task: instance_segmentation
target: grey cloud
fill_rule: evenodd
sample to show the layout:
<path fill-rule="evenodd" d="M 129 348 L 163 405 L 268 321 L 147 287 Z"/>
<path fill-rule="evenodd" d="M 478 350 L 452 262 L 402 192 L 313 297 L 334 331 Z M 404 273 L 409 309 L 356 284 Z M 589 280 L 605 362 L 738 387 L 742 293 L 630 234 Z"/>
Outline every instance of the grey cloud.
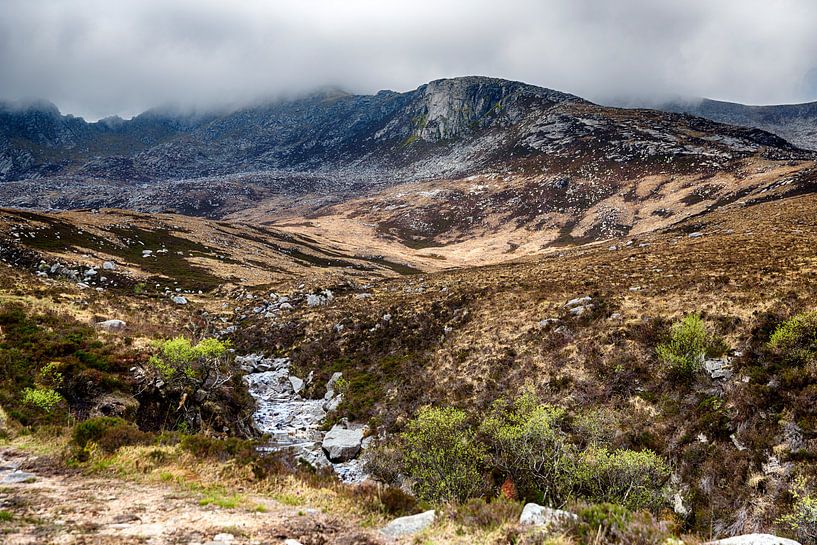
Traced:
<path fill-rule="evenodd" d="M 40 97 L 54 101 L 63 111 L 96 118 L 112 114 L 131 115 L 158 104 L 173 103 L 195 106 L 236 103 L 334 85 L 356 92 L 372 92 L 385 88 L 407 90 L 434 78 L 478 74 L 517 79 L 570 92 L 601 102 L 617 99 L 657 99 L 664 96 L 701 96 L 752 103 L 772 103 L 817 100 L 817 4 L 810 0 L 616 0 L 468 0 L 415 0 L 411 2 L 376 0 L 247 0 L 226 2 L 213 0 L 3 0 L 0 4 L 0 98 Z"/>

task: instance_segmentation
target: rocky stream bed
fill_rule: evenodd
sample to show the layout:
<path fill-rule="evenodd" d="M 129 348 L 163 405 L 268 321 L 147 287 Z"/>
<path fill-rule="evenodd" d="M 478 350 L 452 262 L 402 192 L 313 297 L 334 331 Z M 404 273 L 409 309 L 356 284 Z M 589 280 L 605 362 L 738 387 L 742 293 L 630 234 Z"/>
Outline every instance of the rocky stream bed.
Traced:
<path fill-rule="evenodd" d="M 236 361 L 246 373 L 245 377 L 250 393 L 256 401 L 257 409 L 253 416 L 253 424 L 258 431 L 269 438 L 269 442 L 262 448 L 268 452 L 291 450 L 297 458 L 318 469 L 331 467 L 345 483 L 359 483 L 367 478 L 358 454 L 367 446 L 364 425 L 348 423 L 337 424 L 327 432 L 320 430 L 328 413 L 338 407 L 343 395 L 335 391 L 335 385 L 342 375 L 336 372 L 326 384 L 326 393 L 323 399 L 310 399 L 302 397 L 301 393 L 311 380 L 311 376 L 304 380 L 291 374 L 289 358 L 266 358 L 260 355 L 237 356 Z"/>

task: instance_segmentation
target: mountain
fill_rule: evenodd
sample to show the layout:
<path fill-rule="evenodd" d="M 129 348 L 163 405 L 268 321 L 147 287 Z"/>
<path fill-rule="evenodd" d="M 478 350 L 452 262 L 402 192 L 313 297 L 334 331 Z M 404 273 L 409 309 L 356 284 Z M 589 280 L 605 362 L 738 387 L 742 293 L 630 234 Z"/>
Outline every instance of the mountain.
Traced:
<path fill-rule="evenodd" d="M 811 162 L 813 155 L 768 132 L 716 123 L 703 118 L 645 110 L 628 110 L 600 106 L 569 94 L 517 82 L 481 77 L 436 80 L 405 93 L 382 91 L 374 95 L 353 95 L 332 89 L 296 99 L 262 103 L 227 112 L 181 114 L 169 109 L 149 111 L 130 120 L 105 120 L 93 123 L 60 114 L 51 104 L 4 105 L 0 114 L 0 200 L 10 206 L 59 209 L 116 207 L 151 212 L 171 210 L 187 214 L 220 217 L 274 201 L 274 212 L 290 211 L 295 204 L 308 211 L 407 182 L 464 179 L 470 176 L 512 177 L 574 189 L 587 185 L 599 188 L 569 198 L 583 206 L 592 206 L 626 181 L 650 177 L 708 177 L 719 173 L 740 171 L 753 162 L 781 166 L 790 161 Z"/>
<path fill-rule="evenodd" d="M 817 102 L 797 104 L 758 106 L 706 99 L 677 100 L 650 106 L 663 111 L 689 114 L 706 118 L 718 122 L 756 128 L 775 134 L 804 149 L 817 150 Z"/>

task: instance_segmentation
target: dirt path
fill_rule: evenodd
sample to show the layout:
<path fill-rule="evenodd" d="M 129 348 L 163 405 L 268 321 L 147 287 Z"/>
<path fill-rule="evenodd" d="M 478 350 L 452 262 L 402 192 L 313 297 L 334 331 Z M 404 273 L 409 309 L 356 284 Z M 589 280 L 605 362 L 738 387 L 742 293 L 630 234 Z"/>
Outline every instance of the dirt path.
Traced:
<path fill-rule="evenodd" d="M 355 527 L 349 522 L 308 509 L 294 510 L 267 499 L 257 498 L 257 504 L 265 506 L 266 512 L 238 508 L 226 509 L 211 505 L 201 506 L 196 495 L 180 491 L 171 485 L 133 483 L 121 480 L 92 477 L 61 467 L 47 458 L 28 456 L 12 450 L 0 451 L 0 511 L 11 515 L 0 514 L 0 542 L 6 545 L 56 544 L 75 545 L 143 544 L 226 545 L 281 544 L 290 539 L 305 545 L 361 545 L 385 543 L 375 533 Z"/>

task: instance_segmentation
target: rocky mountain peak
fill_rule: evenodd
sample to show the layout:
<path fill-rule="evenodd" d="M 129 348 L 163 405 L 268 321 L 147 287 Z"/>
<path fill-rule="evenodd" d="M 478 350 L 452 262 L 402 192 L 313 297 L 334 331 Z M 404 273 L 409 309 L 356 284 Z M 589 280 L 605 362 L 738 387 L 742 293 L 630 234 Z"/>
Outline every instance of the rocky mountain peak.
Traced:
<path fill-rule="evenodd" d="M 413 120 L 417 137 L 429 142 L 435 142 L 457 137 L 479 128 L 486 128 L 497 124 L 502 125 L 518 121 L 524 113 L 526 107 L 532 102 L 557 104 L 563 102 L 583 102 L 578 97 L 544 88 L 513 81 L 479 76 L 468 76 L 456 78 L 435 80 L 418 88 L 416 92 L 419 96 L 417 114 Z"/>

